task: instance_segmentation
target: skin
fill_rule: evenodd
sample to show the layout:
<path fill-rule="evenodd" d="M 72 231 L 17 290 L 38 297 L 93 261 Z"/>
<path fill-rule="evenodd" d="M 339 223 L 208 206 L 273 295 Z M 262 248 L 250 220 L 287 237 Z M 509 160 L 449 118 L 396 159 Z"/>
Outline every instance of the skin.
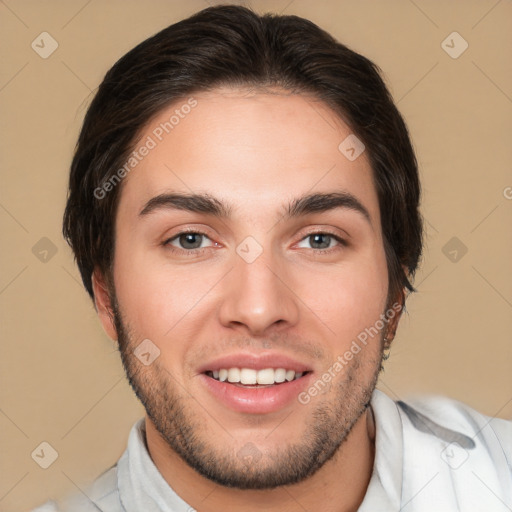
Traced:
<path fill-rule="evenodd" d="M 128 379 L 147 410 L 146 423 L 148 451 L 161 474 L 178 495 L 198 511 L 293 511 L 297 510 L 356 511 L 364 496 L 373 469 L 375 429 L 369 401 L 381 366 L 383 332 L 371 340 L 336 376 L 328 388 L 305 405 L 298 401 L 270 414 L 240 414 L 219 403 L 200 382 L 197 366 L 221 355 L 246 350 L 256 353 L 277 351 L 310 364 L 316 380 L 346 351 L 358 334 L 374 324 L 387 309 L 388 278 L 377 197 L 366 153 L 350 162 L 337 148 L 352 130 L 324 104 L 312 98 L 277 90 L 257 92 L 226 88 L 194 94 L 198 105 L 173 128 L 124 180 L 117 213 L 113 287 L 98 270 L 92 275 L 97 311 L 107 335 L 118 342 Z M 139 213 L 149 199 L 164 192 L 204 192 L 232 206 L 231 219 L 173 209 L 162 209 L 141 217 Z M 369 211 L 370 221 L 354 210 L 342 208 L 291 219 L 283 216 L 283 205 L 302 194 L 350 191 Z M 160 349 L 160 357 L 145 367 L 132 353 L 143 339 L 149 339 Z M 236 253 L 236 247 L 249 235 L 264 249 L 250 265 Z M 189 257 L 191 243 L 175 237 L 185 228 L 207 233 L 207 238 L 195 237 L 203 249 Z M 142 132 L 143 141 L 187 99 L 161 112 Z M 322 240 L 329 248 L 322 249 L 308 234 L 327 231 L 347 240 L 346 246 L 328 237 Z M 236 455 L 249 443 L 260 455 L 249 463 Z M 393 339 L 399 314 L 387 326 L 387 339 Z"/>

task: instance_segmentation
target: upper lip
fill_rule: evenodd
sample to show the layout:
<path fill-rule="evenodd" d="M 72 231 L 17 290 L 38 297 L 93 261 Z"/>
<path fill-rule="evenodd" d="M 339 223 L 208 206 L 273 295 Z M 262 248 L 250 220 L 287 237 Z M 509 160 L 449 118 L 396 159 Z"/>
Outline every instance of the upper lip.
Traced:
<path fill-rule="evenodd" d="M 296 373 L 301 372 L 312 371 L 312 368 L 308 365 L 283 354 L 273 352 L 269 352 L 257 354 L 245 352 L 246 353 L 236 353 L 220 357 L 203 364 L 197 369 L 198 373 L 204 373 L 208 371 L 213 371 L 222 369 L 239 368 L 245 368 L 259 370 L 270 368 L 283 368 L 287 370 L 294 370 Z"/>

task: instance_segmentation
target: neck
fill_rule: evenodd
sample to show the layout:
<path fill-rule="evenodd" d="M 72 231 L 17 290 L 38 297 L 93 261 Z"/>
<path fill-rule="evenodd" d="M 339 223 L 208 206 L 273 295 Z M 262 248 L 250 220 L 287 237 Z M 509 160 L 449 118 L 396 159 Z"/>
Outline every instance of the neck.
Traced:
<path fill-rule="evenodd" d="M 150 419 L 146 416 L 146 438 L 150 456 L 165 480 L 180 497 L 195 509 L 204 512 L 212 512 L 220 510 L 227 512 L 243 510 L 247 512 L 259 512 L 263 508 L 269 512 L 280 512 L 295 511 L 299 509 L 320 510 L 327 512 L 347 512 L 356 511 L 363 500 L 372 473 L 375 450 L 374 446 L 375 428 L 370 406 L 356 423 L 345 441 L 333 457 L 308 479 L 299 483 L 270 490 L 241 490 L 223 487 L 205 478 L 190 467 L 172 450 L 161 436 Z"/>

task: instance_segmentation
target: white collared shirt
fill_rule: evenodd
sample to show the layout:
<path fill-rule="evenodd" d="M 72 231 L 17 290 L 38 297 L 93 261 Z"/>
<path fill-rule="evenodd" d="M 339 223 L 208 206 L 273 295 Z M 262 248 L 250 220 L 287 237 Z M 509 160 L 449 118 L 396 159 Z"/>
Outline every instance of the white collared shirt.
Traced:
<path fill-rule="evenodd" d="M 459 402 L 441 397 L 424 397 L 407 403 L 394 401 L 379 390 L 374 390 L 371 403 L 376 425 L 375 456 L 373 472 L 359 512 L 512 512 L 512 422 L 483 415 Z M 193 508 L 180 498 L 166 482 L 151 459 L 146 445 L 144 417 L 132 426 L 126 450 L 117 463 L 101 475 L 85 491 L 85 495 L 73 496 L 60 505 L 51 500 L 32 512 L 194 512 Z"/>

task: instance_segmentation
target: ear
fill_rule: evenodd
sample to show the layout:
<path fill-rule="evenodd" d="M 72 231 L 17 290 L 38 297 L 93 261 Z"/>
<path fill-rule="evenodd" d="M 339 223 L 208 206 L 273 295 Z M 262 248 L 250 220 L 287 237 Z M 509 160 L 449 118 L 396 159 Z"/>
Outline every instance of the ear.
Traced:
<path fill-rule="evenodd" d="M 388 348 L 395 337 L 401 316 L 405 306 L 406 294 L 406 290 L 407 289 L 403 288 L 392 304 L 388 306 L 388 310 L 385 315 L 388 317 L 387 326 L 385 335 L 386 341 L 386 347 Z"/>
<path fill-rule="evenodd" d="M 115 341 L 117 341 L 118 336 L 115 327 L 113 310 L 108 286 L 106 282 L 105 278 L 97 267 L 92 274 L 92 283 L 96 310 L 104 330 L 108 337 Z"/>
<path fill-rule="evenodd" d="M 409 293 L 407 287 L 402 287 L 395 298 L 393 303 L 388 307 L 396 313 L 388 322 L 386 334 L 387 346 L 389 346 L 395 337 L 401 316 L 405 308 L 405 304 L 408 293 Z M 402 265 L 403 272 L 407 277 L 410 282 L 411 276 L 408 269 L 406 265 Z"/>

